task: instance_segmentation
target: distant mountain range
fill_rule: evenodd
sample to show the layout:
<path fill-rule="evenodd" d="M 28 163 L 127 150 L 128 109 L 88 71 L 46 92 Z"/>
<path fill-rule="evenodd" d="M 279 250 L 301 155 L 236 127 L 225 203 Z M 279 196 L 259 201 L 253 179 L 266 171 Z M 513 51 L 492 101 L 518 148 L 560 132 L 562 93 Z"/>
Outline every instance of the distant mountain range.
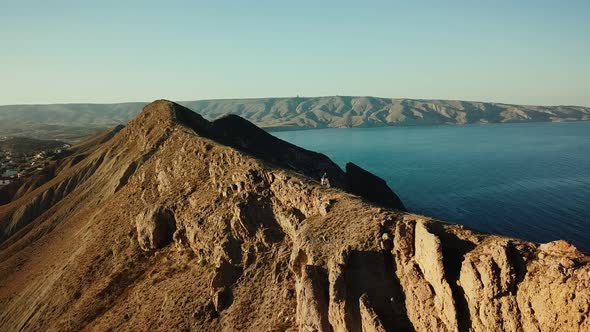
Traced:
<path fill-rule="evenodd" d="M 347 127 L 409 126 L 450 124 L 457 125 L 476 123 L 535 122 L 590 121 L 590 107 L 572 106 L 532 106 L 495 103 L 441 100 L 398 99 L 368 97 L 329 96 L 331 97 L 300 97 L 245 99 L 207 100 L 179 102 L 208 119 L 215 119 L 226 114 L 236 114 L 251 121 L 257 125 L 269 129 L 281 129 Z M 0 135 L 13 135 L 68 139 L 83 136 L 101 129 L 119 124 L 125 124 L 140 112 L 145 102 L 111 104 L 60 104 L 38 105 L 16 105 L 0 106 Z"/>

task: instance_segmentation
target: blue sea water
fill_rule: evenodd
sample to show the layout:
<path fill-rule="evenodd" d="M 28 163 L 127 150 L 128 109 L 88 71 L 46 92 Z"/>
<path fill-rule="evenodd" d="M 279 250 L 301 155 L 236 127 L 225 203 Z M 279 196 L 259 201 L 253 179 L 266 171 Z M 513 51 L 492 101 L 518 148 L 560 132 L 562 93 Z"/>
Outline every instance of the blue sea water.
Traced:
<path fill-rule="evenodd" d="M 568 123 L 523 123 L 456 126 L 353 128 L 274 132 L 273 135 L 305 148 L 326 154 L 342 167 L 349 160 L 385 179 L 410 211 L 452 222 L 460 223 L 481 231 L 506 235 L 538 242 L 546 242 L 558 239 L 568 240 L 586 252 L 590 252 L 590 122 L 572 122 Z"/>

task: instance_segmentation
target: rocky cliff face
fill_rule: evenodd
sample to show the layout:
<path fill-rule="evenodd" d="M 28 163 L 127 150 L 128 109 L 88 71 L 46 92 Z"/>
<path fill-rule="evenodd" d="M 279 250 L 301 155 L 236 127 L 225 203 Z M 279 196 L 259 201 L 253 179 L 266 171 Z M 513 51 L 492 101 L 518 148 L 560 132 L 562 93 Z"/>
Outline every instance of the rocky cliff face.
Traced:
<path fill-rule="evenodd" d="M 392 331 L 589 330 L 590 272 L 589 258 L 562 241 L 541 245 L 477 232 L 391 208 L 394 195 L 374 206 L 365 189 L 359 190 L 349 178 L 377 180 L 355 169 L 344 172 L 326 158 L 269 137 L 241 119 L 231 118 L 211 123 L 177 104 L 161 100 L 147 106 L 129 125 L 82 160 L 34 191 L 0 208 L 0 223 L 6 238 L 0 246 L 0 325 L 9 330 L 151 330 Z M 328 188 L 318 184 L 318 171 L 329 168 L 336 187 Z M 21 208 L 30 213 L 16 213 Z"/>

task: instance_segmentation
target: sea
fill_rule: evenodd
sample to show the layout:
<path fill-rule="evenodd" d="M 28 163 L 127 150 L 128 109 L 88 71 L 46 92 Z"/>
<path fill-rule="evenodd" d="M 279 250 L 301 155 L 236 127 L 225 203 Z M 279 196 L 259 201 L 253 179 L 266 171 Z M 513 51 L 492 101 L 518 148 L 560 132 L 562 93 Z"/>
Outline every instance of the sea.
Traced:
<path fill-rule="evenodd" d="M 324 153 L 343 168 L 347 161 L 351 161 L 386 180 L 388 184 L 398 195 L 410 211 L 453 223 L 463 224 L 473 229 L 543 243 L 563 238 L 590 254 L 590 122 L 563 122 L 559 123 L 517 123 L 450 126 L 357 128 L 338 128 L 272 132 L 277 137 L 310 150 Z"/>

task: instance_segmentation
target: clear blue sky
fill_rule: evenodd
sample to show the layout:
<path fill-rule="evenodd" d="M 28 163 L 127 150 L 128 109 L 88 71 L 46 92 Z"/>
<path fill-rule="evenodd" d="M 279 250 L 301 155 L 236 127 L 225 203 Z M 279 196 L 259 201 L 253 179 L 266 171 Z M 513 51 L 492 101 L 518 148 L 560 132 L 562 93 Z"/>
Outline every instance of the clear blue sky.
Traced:
<path fill-rule="evenodd" d="M 0 1 L 0 104 L 29 103 L 147 101 L 159 98 L 178 100 L 279 96 L 364 95 L 391 97 L 458 99 L 546 105 L 569 104 L 590 106 L 590 1 L 543 0 L 477 1 L 307 1 L 128 1 L 124 0 L 78 1 Z"/>

